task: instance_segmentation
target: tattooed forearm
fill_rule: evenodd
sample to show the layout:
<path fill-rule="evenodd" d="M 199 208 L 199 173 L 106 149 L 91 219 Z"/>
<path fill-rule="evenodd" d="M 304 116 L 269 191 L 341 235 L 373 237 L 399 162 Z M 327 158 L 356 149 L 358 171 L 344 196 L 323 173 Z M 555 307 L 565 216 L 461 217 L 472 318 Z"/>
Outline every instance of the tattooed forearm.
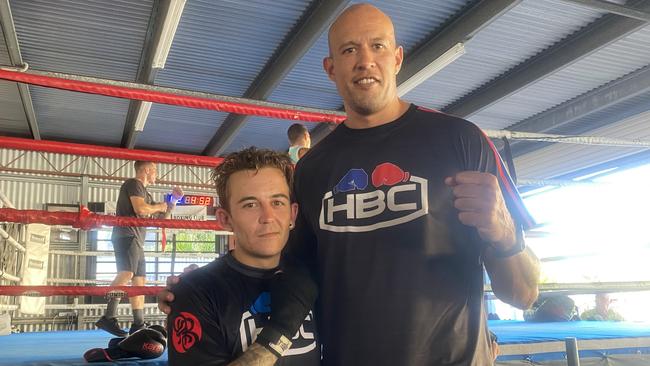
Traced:
<path fill-rule="evenodd" d="M 230 366 L 270 366 L 274 365 L 278 358 L 278 357 L 262 346 L 254 342 L 241 356 L 234 361 L 227 365 Z"/>

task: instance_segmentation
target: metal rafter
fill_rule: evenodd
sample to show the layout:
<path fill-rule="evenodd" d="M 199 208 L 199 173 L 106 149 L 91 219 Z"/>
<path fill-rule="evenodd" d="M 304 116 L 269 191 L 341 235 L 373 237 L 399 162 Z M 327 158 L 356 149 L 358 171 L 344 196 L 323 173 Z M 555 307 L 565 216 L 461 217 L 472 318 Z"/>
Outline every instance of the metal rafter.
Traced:
<path fill-rule="evenodd" d="M 9 0 L 0 0 L 0 24 L 7 48 L 10 61 L 13 66 L 22 66 L 24 63 L 21 54 L 9 2 Z M 28 85 L 20 83 L 16 83 L 23 106 L 27 123 L 33 138 L 37 141 L 41 139 L 40 133 L 35 113 L 31 96 Z"/>
<path fill-rule="evenodd" d="M 303 16 L 300 22 L 288 33 L 292 36 L 287 38 L 259 74 L 244 94 L 245 98 L 264 100 L 268 98 L 276 88 L 327 28 L 335 16 L 348 4 L 350 0 L 333 0 L 331 1 L 320 1 L 308 10 L 307 14 Z M 220 155 L 232 141 L 238 132 L 250 117 L 236 114 L 229 114 L 204 150 L 203 155 Z"/>
<path fill-rule="evenodd" d="M 562 0 L 570 3 L 575 3 L 582 6 L 596 10 L 604 11 L 626 17 L 645 21 L 650 23 L 650 13 L 636 9 L 626 5 L 622 5 L 602 0 Z"/>
<path fill-rule="evenodd" d="M 153 57 L 155 50 L 156 39 L 160 37 L 160 32 L 162 31 L 165 15 L 161 8 L 159 1 L 155 1 L 152 10 L 141 56 L 138 71 L 136 78 L 136 83 L 153 84 L 159 69 L 152 68 Z M 134 149 L 140 131 L 135 130 L 136 117 L 144 102 L 137 100 L 133 100 L 130 102 L 125 123 L 121 146 L 130 149 Z"/>
<path fill-rule="evenodd" d="M 546 111 L 510 126 L 507 130 L 526 132 L 550 132 L 555 129 L 559 128 L 579 119 L 626 101 L 637 96 L 650 92 L 650 65 L 634 72 Z M 650 103 L 644 103 L 637 108 L 627 108 L 623 114 L 618 114 L 613 120 L 609 118 L 600 119 L 596 122 L 589 125 L 587 129 L 592 130 L 631 116 L 650 109 Z M 524 144 L 515 141 L 512 145 L 513 156 L 517 157 L 549 145 L 546 143 L 532 143 Z M 576 131 L 571 133 L 585 133 L 587 128 L 583 131 Z"/>
<path fill-rule="evenodd" d="M 521 2 L 521 0 L 484 0 L 478 2 L 460 14 L 448 23 L 439 31 L 433 34 L 419 45 L 405 57 L 405 61 L 397 80 L 399 85 L 410 78 L 439 57 L 457 43 L 466 41 L 502 15 Z M 316 142 L 320 140 L 332 130 L 327 124 L 321 124 L 312 130 L 312 140 Z"/>
<path fill-rule="evenodd" d="M 571 36 L 528 60 L 520 64 L 504 74 L 443 109 L 444 112 L 466 118 L 477 113 L 539 80 L 564 68 L 602 48 L 646 26 L 646 22 L 614 15 L 605 15 Z M 643 11 L 650 9 L 649 1 L 638 1 L 634 4 L 644 4 L 639 10 Z"/>

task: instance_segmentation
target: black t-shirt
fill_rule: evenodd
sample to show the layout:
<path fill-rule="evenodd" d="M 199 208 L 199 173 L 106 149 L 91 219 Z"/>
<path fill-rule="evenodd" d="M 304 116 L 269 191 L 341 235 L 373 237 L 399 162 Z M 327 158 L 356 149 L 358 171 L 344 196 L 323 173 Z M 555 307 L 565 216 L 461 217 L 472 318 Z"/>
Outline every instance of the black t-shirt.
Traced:
<path fill-rule="evenodd" d="M 444 184 L 444 178 L 466 170 L 489 172 L 497 176 L 510 212 L 519 225 L 525 227 L 533 224 L 495 148 L 478 127 L 465 120 L 411 105 L 405 114 L 391 123 L 368 129 L 351 129 L 342 124 L 299 161 L 295 176 L 295 194 L 300 207 L 298 221 L 292 236 L 289 250 L 317 269 L 320 283 L 320 301 L 317 314 L 324 365 L 486 365 L 491 363 L 483 305 L 483 273 L 482 252 L 487 244 L 480 239 L 476 229 L 462 224 L 454 207 L 451 189 Z"/>
<path fill-rule="evenodd" d="M 146 204 L 153 204 L 154 202 L 143 183 L 137 179 L 133 178 L 127 180 L 121 185 L 116 208 L 116 216 L 138 217 L 134 210 L 133 206 L 130 199 L 131 196 L 143 197 Z M 138 243 L 143 246 L 146 233 L 146 227 L 119 227 L 117 226 L 113 228 L 112 238 L 135 237 Z"/>
<path fill-rule="evenodd" d="M 169 339 L 168 355 L 170 365 L 199 365 L 209 361 L 213 364 L 227 364 L 243 353 L 254 341 L 268 319 L 270 314 L 270 296 L 268 290 L 269 281 L 275 270 L 264 270 L 250 267 L 240 263 L 232 255 L 227 255 L 182 277 L 181 281 L 172 290 L 175 296 L 167 324 Z M 311 311 L 292 340 L 292 346 L 276 364 L 289 366 L 300 365 L 320 365 L 320 347 L 315 336 L 315 322 Z"/>

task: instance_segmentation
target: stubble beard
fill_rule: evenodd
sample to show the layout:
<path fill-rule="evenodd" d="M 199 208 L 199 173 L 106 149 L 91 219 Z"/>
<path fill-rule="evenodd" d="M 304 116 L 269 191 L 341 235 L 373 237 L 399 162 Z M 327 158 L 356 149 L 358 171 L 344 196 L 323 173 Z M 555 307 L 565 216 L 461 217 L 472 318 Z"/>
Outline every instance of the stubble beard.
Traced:
<path fill-rule="evenodd" d="M 350 93 L 351 100 L 349 106 L 354 112 L 360 115 L 367 116 L 371 115 L 380 111 L 386 107 L 388 98 L 386 97 L 387 90 L 382 90 L 377 93 L 372 94 L 356 93 Z"/>

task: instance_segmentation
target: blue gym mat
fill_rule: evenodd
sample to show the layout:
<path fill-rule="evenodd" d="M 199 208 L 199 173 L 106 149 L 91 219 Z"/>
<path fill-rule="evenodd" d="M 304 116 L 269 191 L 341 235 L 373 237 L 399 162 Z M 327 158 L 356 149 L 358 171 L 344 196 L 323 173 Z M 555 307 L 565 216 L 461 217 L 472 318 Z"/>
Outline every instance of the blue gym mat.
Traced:
<path fill-rule="evenodd" d="M 92 330 L 88 331 L 59 331 L 13 334 L 0 337 L 0 365 L 31 365 L 35 366 L 92 365 L 128 365 L 167 366 L 167 352 L 157 359 L 148 360 L 132 359 L 122 360 L 114 363 L 110 362 L 88 363 L 83 359 L 84 352 L 92 348 L 106 348 L 109 341 L 113 336 L 101 330 Z"/>
<path fill-rule="evenodd" d="M 564 343 L 566 337 L 574 337 L 578 340 L 580 361 L 586 366 L 595 365 L 606 365 L 645 366 L 650 365 L 650 323 L 622 322 L 604 322 L 588 321 L 537 323 L 517 321 L 489 321 L 488 326 L 497 335 L 499 344 L 502 348 L 502 352 L 509 348 L 510 352 L 506 354 L 501 354 L 497 360 L 497 365 L 566 365 L 566 355 L 563 344 L 558 351 L 546 352 L 550 343 Z"/>

